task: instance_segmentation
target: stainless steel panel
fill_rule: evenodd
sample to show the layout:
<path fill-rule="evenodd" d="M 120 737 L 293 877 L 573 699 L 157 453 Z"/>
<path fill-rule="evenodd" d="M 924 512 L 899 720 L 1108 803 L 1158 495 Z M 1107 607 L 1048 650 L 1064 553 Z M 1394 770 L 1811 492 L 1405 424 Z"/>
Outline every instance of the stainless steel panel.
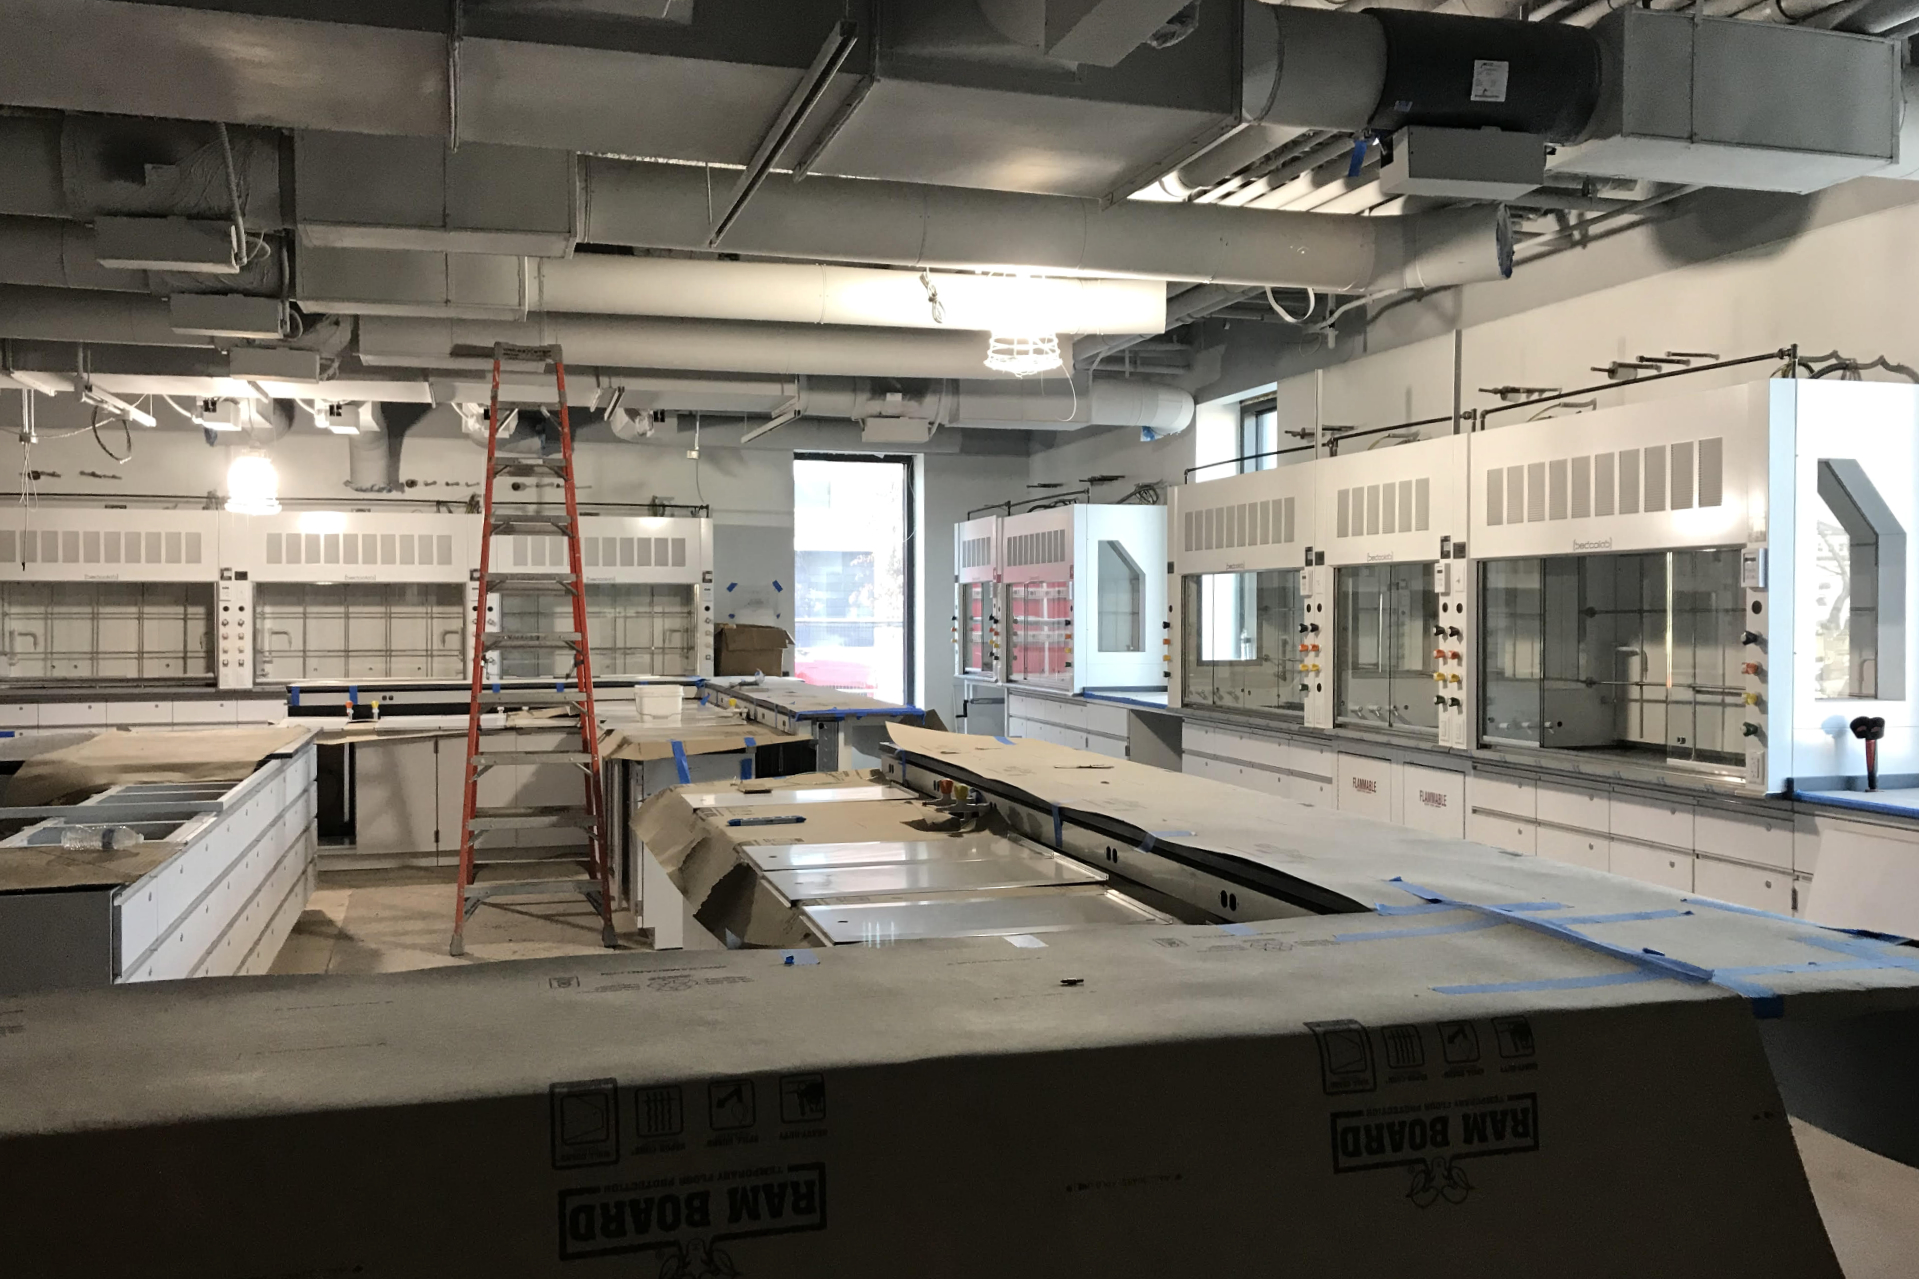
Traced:
<path fill-rule="evenodd" d="M 836 867 L 768 872 L 763 878 L 789 902 L 814 901 L 828 898 L 913 896 L 919 894 L 1037 887 L 1104 882 L 1104 873 L 1064 859 L 1045 856 L 969 861 L 925 861 L 873 866 Z"/>
<path fill-rule="evenodd" d="M 1172 922 L 1113 890 L 1094 892 L 1064 891 L 1029 895 L 898 902 L 875 902 L 801 907 L 801 913 L 815 930 L 835 944 L 851 944 L 866 941 L 899 941 L 926 938 L 1042 933 L 1113 925 Z"/>
<path fill-rule="evenodd" d="M 921 841 L 888 840 L 868 842 L 777 845 L 750 845 L 741 850 L 749 863 L 762 871 L 778 871 L 867 866 L 936 861 L 969 861 L 1033 857 L 1039 851 L 1032 846 L 1003 837 L 982 835 L 974 838 Z"/>
<path fill-rule="evenodd" d="M 684 793 L 683 798 L 694 808 L 749 807 L 842 802 L 894 800 L 911 800 L 919 797 L 913 792 L 899 787 L 884 785 L 775 790 L 764 792 L 715 791 Z"/>

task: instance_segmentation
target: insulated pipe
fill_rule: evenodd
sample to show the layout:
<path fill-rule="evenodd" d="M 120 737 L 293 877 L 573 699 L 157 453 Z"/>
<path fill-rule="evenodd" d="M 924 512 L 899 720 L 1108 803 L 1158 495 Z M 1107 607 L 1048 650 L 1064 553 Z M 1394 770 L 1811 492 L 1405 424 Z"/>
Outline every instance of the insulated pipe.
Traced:
<path fill-rule="evenodd" d="M 19 339 L 92 344 L 210 348 L 216 344 L 213 337 L 175 332 L 167 299 L 140 294 L 17 285 L 0 285 L 0 337 Z"/>
<path fill-rule="evenodd" d="M 1103 211 L 1094 200 L 815 176 L 802 183 L 770 180 L 746 207 L 724 242 L 728 251 L 751 255 L 958 269 L 1009 267 L 1039 272 L 1301 287 L 1358 294 L 1396 287 L 1406 265 L 1392 245 L 1454 238 L 1459 209 L 1394 218 L 1336 217 L 1200 205 L 1121 201 Z M 586 241 L 665 249 L 705 250 L 709 234 L 704 173 L 697 167 L 587 157 L 583 161 Z M 1448 261 L 1458 275 L 1446 280 L 1440 262 L 1426 272 L 1435 283 L 1460 284 L 1502 278 L 1510 272 L 1510 257 L 1500 252 L 1503 211 L 1490 206 L 1470 210 L 1480 230 L 1478 255 Z M 1415 223 L 1444 219 L 1446 229 L 1423 233 Z M 706 367 L 753 368 L 719 360 Z"/>
<path fill-rule="evenodd" d="M 560 344 L 570 364 L 615 368 L 712 369 L 759 373 L 928 378 L 986 378 L 987 336 L 977 332 L 738 323 L 726 321 L 546 314 L 518 323 L 439 321 L 400 317 L 363 316 L 359 320 L 359 357 L 370 366 L 477 369 L 490 366 L 490 352 L 495 342 L 532 346 Z M 1061 357 L 1070 363 L 1071 338 L 1061 338 Z"/>
<path fill-rule="evenodd" d="M 528 309 L 535 312 L 669 316 L 700 319 L 984 331 L 1013 316 L 1061 334 L 1152 334 L 1165 329 L 1164 289 L 1158 282 L 1132 279 L 1012 279 L 974 274 L 940 273 L 922 280 L 916 272 L 808 263 L 739 262 L 593 254 L 566 259 L 529 259 Z"/>
<path fill-rule="evenodd" d="M 359 433 L 347 437 L 349 449 L 349 475 L 346 487 L 359 492 L 392 492 L 398 489 L 398 460 L 381 411 L 376 407 L 373 412 L 358 417 Z"/>
<path fill-rule="evenodd" d="M 1259 123 L 1251 123 L 1204 150 L 1162 179 L 1158 185 L 1162 192 L 1183 201 L 1214 186 L 1310 131 L 1300 127 Z"/>

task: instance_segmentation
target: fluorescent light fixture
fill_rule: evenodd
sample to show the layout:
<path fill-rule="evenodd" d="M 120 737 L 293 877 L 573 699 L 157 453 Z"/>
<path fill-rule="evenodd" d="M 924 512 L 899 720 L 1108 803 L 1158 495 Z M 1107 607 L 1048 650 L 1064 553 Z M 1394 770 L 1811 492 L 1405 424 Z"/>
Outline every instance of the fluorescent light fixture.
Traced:
<path fill-rule="evenodd" d="M 237 455 L 230 464 L 227 480 L 228 496 L 225 505 L 226 511 L 248 515 L 266 515 L 279 513 L 282 507 L 278 499 L 278 475 L 270 460 L 263 452 L 249 451 Z"/>
<path fill-rule="evenodd" d="M 107 392 L 91 388 L 81 390 L 80 397 L 86 403 L 122 416 L 135 423 L 148 428 L 157 427 L 157 419 L 151 414 Z"/>

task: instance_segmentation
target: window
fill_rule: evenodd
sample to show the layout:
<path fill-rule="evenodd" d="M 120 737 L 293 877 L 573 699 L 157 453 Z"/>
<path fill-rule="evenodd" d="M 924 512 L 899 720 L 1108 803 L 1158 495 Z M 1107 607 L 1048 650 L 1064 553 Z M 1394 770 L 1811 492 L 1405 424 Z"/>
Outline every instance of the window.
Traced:
<path fill-rule="evenodd" d="M 1280 448 L 1276 407 L 1273 401 L 1265 400 L 1244 404 L 1241 412 L 1237 470 L 1241 473 L 1275 468 L 1279 459 L 1271 455 Z"/>
<path fill-rule="evenodd" d="M 908 545 L 911 459 L 796 456 L 794 462 L 795 526 L 795 674 L 806 682 L 862 691 L 882 700 L 905 702 L 909 690 Z"/>
<path fill-rule="evenodd" d="M 1010 676 L 1016 681 L 1070 686 L 1072 649 L 1071 582 L 1059 580 L 1007 584 L 1010 645 Z"/>
<path fill-rule="evenodd" d="M 1815 696 L 1822 698 L 1897 699 L 1903 697 L 1905 541 L 1902 528 L 1855 460 L 1823 459 L 1818 462 L 1813 542 L 1815 641 Z"/>
<path fill-rule="evenodd" d="M 1098 648 L 1100 652 L 1135 653 L 1144 652 L 1145 577 L 1138 565 L 1118 540 L 1101 540 L 1099 544 L 1097 572 Z"/>

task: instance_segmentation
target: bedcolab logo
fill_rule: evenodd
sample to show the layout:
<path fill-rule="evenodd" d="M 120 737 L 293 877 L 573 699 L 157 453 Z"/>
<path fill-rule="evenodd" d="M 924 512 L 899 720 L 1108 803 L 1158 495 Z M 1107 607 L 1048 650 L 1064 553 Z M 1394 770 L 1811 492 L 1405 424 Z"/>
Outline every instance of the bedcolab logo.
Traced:
<path fill-rule="evenodd" d="M 660 1279 L 733 1279 L 741 1274 L 727 1253 L 703 1240 L 689 1240 L 679 1246 L 679 1250 L 663 1259 L 658 1273 Z"/>

